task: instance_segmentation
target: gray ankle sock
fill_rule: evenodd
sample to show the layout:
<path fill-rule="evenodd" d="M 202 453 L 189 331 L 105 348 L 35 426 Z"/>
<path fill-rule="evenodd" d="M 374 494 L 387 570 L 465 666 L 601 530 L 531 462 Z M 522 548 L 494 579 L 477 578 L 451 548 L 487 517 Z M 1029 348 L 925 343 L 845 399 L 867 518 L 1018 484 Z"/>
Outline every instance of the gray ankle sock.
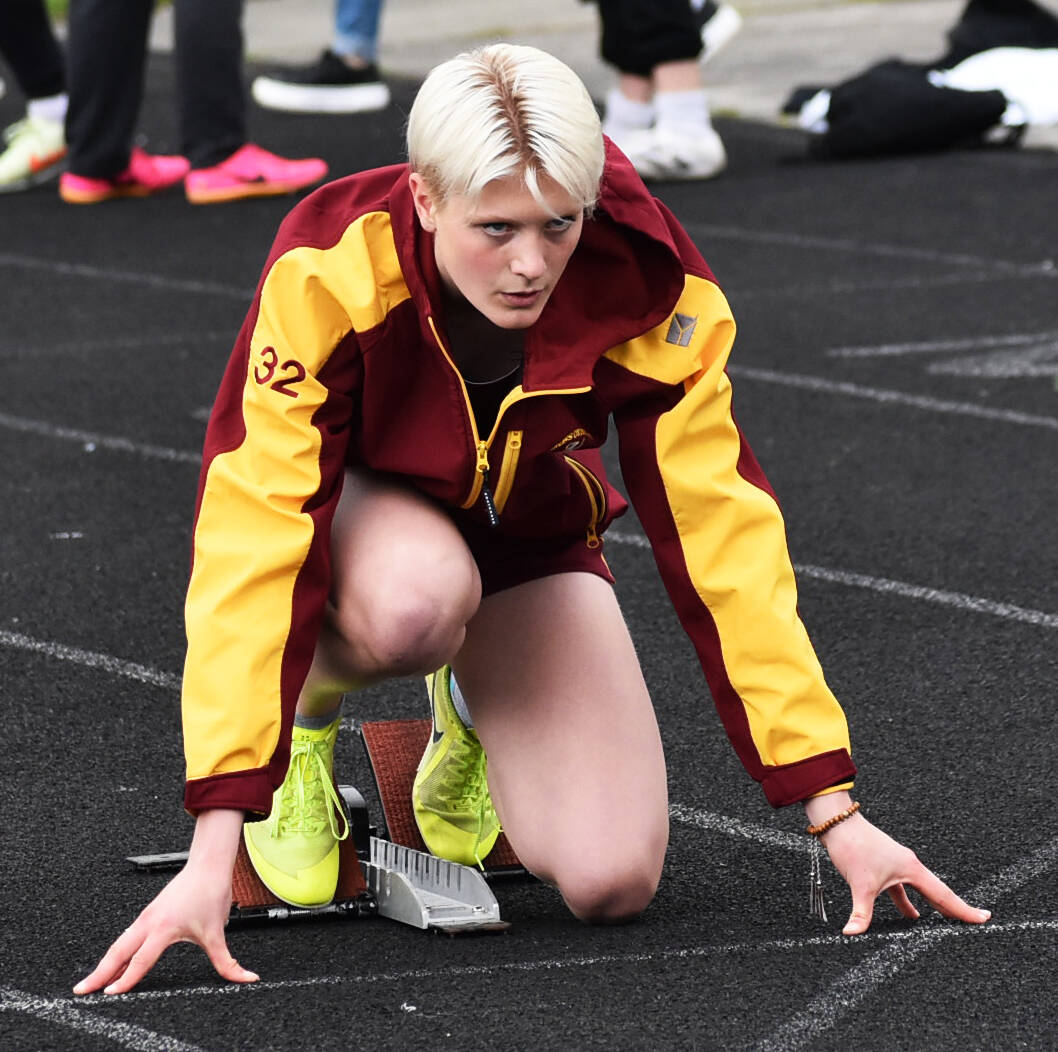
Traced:
<path fill-rule="evenodd" d="M 294 726 L 308 730 L 323 730 L 335 722 L 341 716 L 342 704 L 340 700 L 338 705 L 328 713 L 316 716 L 305 716 L 299 713 L 295 713 Z"/>
<path fill-rule="evenodd" d="M 454 672 L 450 674 L 450 686 L 452 701 L 456 712 L 462 722 L 468 729 L 473 727 L 473 721 L 470 715 L 464 698 L 455 678 Z"/>

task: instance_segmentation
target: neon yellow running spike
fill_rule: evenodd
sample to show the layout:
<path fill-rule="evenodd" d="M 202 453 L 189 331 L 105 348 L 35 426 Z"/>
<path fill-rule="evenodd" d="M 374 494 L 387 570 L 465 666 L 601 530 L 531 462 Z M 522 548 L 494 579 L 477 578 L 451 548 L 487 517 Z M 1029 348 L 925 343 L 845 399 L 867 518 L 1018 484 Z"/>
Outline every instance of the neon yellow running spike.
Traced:
<path fill-rule="evenodd" d="M 466 865 L 481 864 L 492 849 L 501 831 L 499 820 L 493 807 L 486 780 L 486 756 L 475 731 L 464 726 L 453 706 L 450 685 L 451 668 L 446 666 L 426 678 L 433 714 L 433 732 L 417 771 L 413 788 L 413 810 L 419 830 L 428 848 L 434 855 Z"/>
<path fill-rule="evenodd" d="M 294 906 L 311 907 L 326 905 L 333 899 L 337 884 L 339 863 L 339 842 L 350 834 L 344 810 L 332 779 L 333 749 L 340 722 L 336 720 L 321 731 L 294 727 L 288 771 L 283 783 L 274 793 L 271 813 L 265 821 L 244 824 L 244 840 L 251 862 L 265 886 L 280 899 Z"/>

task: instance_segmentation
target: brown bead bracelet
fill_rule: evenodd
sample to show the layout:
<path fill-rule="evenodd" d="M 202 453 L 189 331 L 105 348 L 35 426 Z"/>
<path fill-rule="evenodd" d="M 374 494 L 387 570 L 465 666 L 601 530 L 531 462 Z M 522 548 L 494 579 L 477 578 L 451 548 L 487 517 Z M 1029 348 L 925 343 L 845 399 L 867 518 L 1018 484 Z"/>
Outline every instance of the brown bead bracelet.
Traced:
<path fill-rule="evenodd" d="M 809 825 L 806 829 L 807 833 L 815 837 L 819 837 L 835 826 L 857 813 L 861 809 L 861 805 L 858 801 L 853 803 L 847 809 L 831 817 L 818 825 Z"/>

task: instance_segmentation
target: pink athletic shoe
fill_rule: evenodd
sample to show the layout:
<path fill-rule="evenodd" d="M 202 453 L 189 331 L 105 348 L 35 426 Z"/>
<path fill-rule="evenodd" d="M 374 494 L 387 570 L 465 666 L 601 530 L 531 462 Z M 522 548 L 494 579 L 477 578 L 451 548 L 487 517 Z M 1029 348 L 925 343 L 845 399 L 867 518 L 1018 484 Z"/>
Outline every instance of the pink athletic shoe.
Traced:
<path fill-rule="evenodd" d="M 113 178 L 90 178 L 66 172 L 60 177 L 59 190 L 61 198 L 68 203 L 85 204 L 96 203 L 115 198 L 147 196 L 169 188 L 182 180 L 189 170 L 189 162 L 183 156 L 150 155 L 135 146 L 131 152 L 128 166 L 124 172 Z"/>
<path fill-rule="evenodd" d="M 226 160 L 211 168 L 190 170 L 185 179 L 186 198 L 193 204 L 213 203 L 252 197 L 278 195 L 291 193 L 318 182 L 326 176 L 328 169 L 326 162 L 317 158 L 289 160 L 268 152 L 253 144 L 247 143 Z"/>

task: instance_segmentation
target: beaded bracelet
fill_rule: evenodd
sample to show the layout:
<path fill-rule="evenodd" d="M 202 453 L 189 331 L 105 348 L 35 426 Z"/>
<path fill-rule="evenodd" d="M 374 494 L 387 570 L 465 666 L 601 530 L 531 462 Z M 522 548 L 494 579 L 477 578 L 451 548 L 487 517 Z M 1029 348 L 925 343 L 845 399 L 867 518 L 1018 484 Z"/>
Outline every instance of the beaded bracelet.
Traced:
<path fill-rule="evenodd" d="M 827 919 L 825 907 L 821 865 L 822 861 L 821 836 L 835 826 L 856 814 L 862 805 L 858 802 L 853 802 L 848 808 L 817 825 L 809 825 L 805 831 L 813 837 L 810 853 L 811 859 L 809 885 L 809 914 L 825 923 Z"/>
<path fill-rule="evenodd" d="M 817 837 L 821 836 L 830 829 L 847 819 L 851 817 L 860 810 L 861 805 L 858 801 L 852 803 L 850 807 L 817 825 L 810 825 L 806 828 L 806 832 L 810 835 Z"/>

